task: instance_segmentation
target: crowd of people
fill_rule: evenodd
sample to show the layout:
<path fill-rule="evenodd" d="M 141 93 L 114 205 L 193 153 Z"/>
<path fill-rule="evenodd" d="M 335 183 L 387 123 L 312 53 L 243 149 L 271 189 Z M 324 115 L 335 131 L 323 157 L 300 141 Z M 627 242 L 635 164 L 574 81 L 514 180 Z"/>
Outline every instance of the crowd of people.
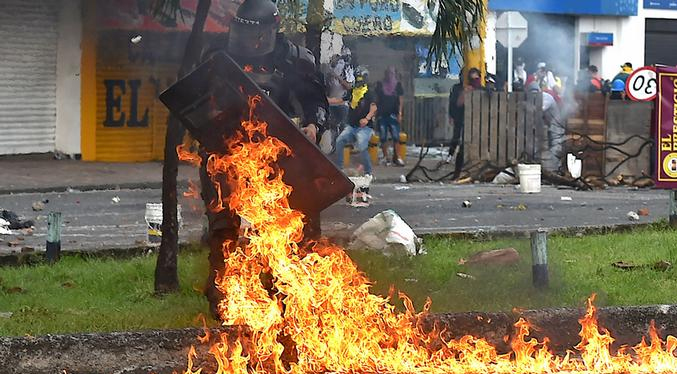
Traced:
<path fill-rule="evenodd" d="M 542 103 L 543 121 L 546 127 L 548 145 L 541 156 L 542 166 L 547 170 L 557 173 L 562 171 L 562 161 L 566 129 L 566 118 L 575 106 L 572 93 L 601 93 L 607 95 L 613 100 L 626 100 L 626 83 L 633 70 L 632 64 L 627 62 L 620 66 L 620 70 L 612 79 L 604 80 L 600 75 L 598 68 L 592 64 L 579 74 L 579 78 L 575 85 L 567 85 L 567 79 L 562 77 L 544 62 L 539 62 L 536 66 L 536 70 L 531 73 L 527 71 L 525 62 L 521 59 L 517 59 L 513 72 L 512 85 L 512 92 L 542 93 Z M 459 176 L 464 164 L 463 153 L 463 140 L 465 101 L 465 93 L 476 90 L 492 91 L 499 90 L 508 90 L 506 85 L 497 88 L 495 76 L 488 74 L 482 82 L 480 70 L 476 67 L 468 67 L 466 72 L 468 81 L 464 82 L 462 74 L 458 83 L 452 87 L 449 97 L 449 118 L 454 129 L 449 151 L 450 159 L 455 159 L 455 179 Z"/>
<path fill-rule="evenodd" d="M 337 167 L 344 168 L 344 146 L 352 145 L 354 152 L 358 153 L 359 168 L 366 175 L 373 175 L 372 161 L 368 151 L 370 139 L 378 131 L 382 155 L 379 161 L 384 165 L 404 166 L 404 161 L 397 151 L 397 145 L 402 121 L 404 89 L 395 68 L 391 66 L 386 69 L 383 78 L 375 83 L 370 82 L 370 73 L 366 66 L 356 64 L 349 48 L 343 46 L 341 53 L 332 57 L 329 64 L 323 67 L 323 72 L 329 106 L 329 115 L 325 133 L 320 142 L 321 148 L 335 160 Z M 392 146 L 392 153 L 388 150 Z"/>

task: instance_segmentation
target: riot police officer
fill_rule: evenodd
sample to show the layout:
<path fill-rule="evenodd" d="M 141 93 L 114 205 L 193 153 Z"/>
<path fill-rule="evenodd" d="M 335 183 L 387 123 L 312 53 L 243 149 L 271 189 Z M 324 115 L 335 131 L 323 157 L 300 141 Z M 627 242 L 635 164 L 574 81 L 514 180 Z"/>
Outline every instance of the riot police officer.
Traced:
<path fill-rule="evenodd" d="M 239 8 L 235 17 L 232 21 L 228 35 L 223 36 L 203 52 L 203 60 L 213 54 L 226 51 L 290 118 L 299 118 L 302 130 L 311 141 L 317 142 L 324 128 L 328 107 L 323 81 L 316 67 L 315 59 L 310 51 L 291 42 L 279 31 L 280 17 L 276 5 L 269 0 L 246 0 Z M 213 213 L 208 210 L 207 215 L 209 219 L 210 269 L 206 293 L 213 315 L 217 317 L 217 306 L 223 295 L 215 288 L 215 280 L 219 272 L 223 271 L 223 242 L 237 243 L 240 220 L 227 210 L 219 213 Z M 306 217 L 304 237 L 308 239 L 318 239 L 320 234 L 320 212 L 304 212 Z M 203 164 L 201 175 L 203 200 L 208 204 L 216 195 L 214 187 Z M 222 195 L 226 195 L 223 191 L 227 190 L 227 183 L 221 183 Z"/>

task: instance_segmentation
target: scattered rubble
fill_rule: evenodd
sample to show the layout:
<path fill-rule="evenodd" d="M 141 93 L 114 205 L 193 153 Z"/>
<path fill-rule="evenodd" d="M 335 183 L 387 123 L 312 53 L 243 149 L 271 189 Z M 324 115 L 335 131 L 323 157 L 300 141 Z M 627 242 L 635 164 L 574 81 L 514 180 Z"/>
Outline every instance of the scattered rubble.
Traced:
<path fill-rule="evenodd" d="M 45 206 L 45 204 L 41 201 L 37 201 L 32 204 L 32 210 L 38 212 L 36 211 L 40 211 L 44 210 Z"/>
<path fill-rule="evenodd" d="M 520 259 L 520 256 L 517 250 L 513 248 L 505 248 L 501 249 L 481 251 L 474 254 L 467 259 L 459 259 L 459 265 L 508 265 L 517 263 Z"/>
<path fill-rule="evenodd" d="M 460 278 L 472 280 L 476 280 L 476 277 L 472 275 L 465 273 L 461 272 L 457 272 L 456 275 L 457 276 Z"/>
<path fill-rule="evenodd" d="M 622 270 L 634 270 L 644 268 L 649 268 L 656 271 L 667 271 L 672 267 L 672 263 L 665 260 L 661 260 L 657 262 L 652 264 L 636 264 L 623 261 L 618 261 L 611 264 L 611 266 Z"/>
<path fill-rule="evenodd" d="M 8 222 L 9 222 L 9 229 L 12 230 L 26 229 L 34 226 L 34 221 L 30 220 L 26 220 L 24 221 L 20 219 L 17 214 L 11 211 L 5 210 L 0 210 L 0 218 Z"/>
<path fill-rule="evenodd" d="M 513 208 L 516 211 L 524 211 L 528 210 L 528 208 L 526 204 L 521 203 L 519 204 Z"/>

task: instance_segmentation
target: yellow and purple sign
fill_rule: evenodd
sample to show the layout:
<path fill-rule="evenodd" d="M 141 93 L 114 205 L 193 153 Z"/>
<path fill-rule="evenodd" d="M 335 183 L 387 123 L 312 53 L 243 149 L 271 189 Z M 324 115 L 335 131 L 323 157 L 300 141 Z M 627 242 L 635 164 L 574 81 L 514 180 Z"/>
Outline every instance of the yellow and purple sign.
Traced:
<path fill-rule="evenodd" d="M 657 155 L 655 168 L 656 172 L 656 188 L 677 189 L 677 68 L 671 67 L 657 67 L 658 93 L 656 97 L 655 120 L 655 130 L 657 146 Z"/>

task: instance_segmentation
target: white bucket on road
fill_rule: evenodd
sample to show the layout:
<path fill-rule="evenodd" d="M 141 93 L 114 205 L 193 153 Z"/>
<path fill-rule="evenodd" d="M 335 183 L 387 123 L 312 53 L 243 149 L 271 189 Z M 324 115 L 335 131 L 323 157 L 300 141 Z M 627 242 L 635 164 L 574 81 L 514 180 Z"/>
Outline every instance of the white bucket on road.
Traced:
<path fill-rule="evenodd" d="M 162 236 L 161 225 L 162 227 L 163 216 L 162 203 L 146 203 L 145 220 L 147 224 L 147 242 L 151 245 L 160 245 Z M 182 223 L 181 206 L 177 204 L 177 215 L 179 226 L 180 227 Z"/>
<path fill-rule="evenodd" d="M 523 193 L 541 193 L 541 164 L 518 164 L 518 171 L 520 186 L 520 191 Z"/>

